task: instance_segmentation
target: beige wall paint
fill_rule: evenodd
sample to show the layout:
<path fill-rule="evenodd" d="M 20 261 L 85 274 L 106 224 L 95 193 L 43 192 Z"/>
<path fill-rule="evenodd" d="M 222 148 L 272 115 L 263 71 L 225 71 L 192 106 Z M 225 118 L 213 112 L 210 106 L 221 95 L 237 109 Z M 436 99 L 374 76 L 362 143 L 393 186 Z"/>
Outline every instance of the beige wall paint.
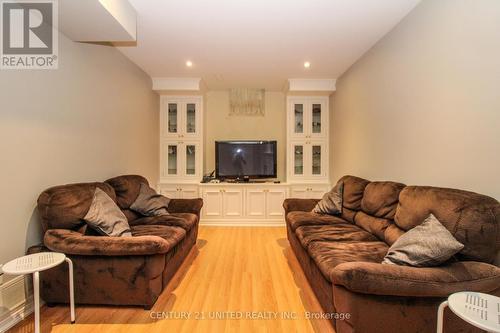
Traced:
<path fill-rule="evenodd" d="M 27 246 L 40 241 L 40 230 L 35 207 L 38 194 L 49 186 L 77 182 L 102 181 L 112 176 L 129 173 L 138 173 L 144 175 L 153 183 L 157 183 L 158 171 L 158 97 L 151 89 L 151 82 L 148 76 L 113 47 L 74 43 L 61 35 L 59 41 L 59 70 L 21 71 L 0 71 L 0 150 L 2 156 L 0 178 L 1 189 L 0 194 L 0 264 L 24 254 Z"/>
<path fill-rule="evenodd" d="M 220 140 L 233 140 L 237 139 L 258 140 L 278 140 L 278 179 L 284 181 L 286 177 L 285 167 L 286 168 L 285 154 L 286 138 L 286 103 L 285 94 L 280 92 L 265 92 L 265 117 L 251 116 L 229 116 L 229 92 L 225 90 L 221 91 L 209 91 L 205 96 L 205 137 L 204 164 L 205 172 L 210 172 L 215 169 L 215 141 Z"/>
<path fill-rule="evenodd" d="M 391 32 L 366 54 L 338 80 L 334 101 L 333 132 L 334 180 L 345 174 L 352 174 L 374 180 L 395 180 L 410 184 L 423 184 L 472 190 L 500 199 L 500 0 L 425 0 L 418 6 Z"/>
<path fill-rule="evenodd" d="M 334 94 L 329 95 L 329 138 L 330 142 L 329 149 L 329 174 L 330 182 L 333 186 L 339 180 L 335 178 L 334 171 L 334 143 L 333 145 L 334 137 L 334 125 L 333 127 L 334 119 L 334 111 L 335 103 Z"/>

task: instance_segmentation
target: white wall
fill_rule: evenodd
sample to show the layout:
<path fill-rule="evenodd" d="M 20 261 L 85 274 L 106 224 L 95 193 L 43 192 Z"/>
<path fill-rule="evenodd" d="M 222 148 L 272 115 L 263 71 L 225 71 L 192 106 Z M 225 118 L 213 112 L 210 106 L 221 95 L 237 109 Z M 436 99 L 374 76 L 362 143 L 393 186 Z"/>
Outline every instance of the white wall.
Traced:
<path fill-rule="evenodd" d="M 150 78 L 113 47 L 73 43 L 60 34 L 59 45 L 59 70 L 19 71 L 0 71 L 0 150 L 1 154 L 0 173 L 0 264 L 24 254 L 27 246 L 40 241 L 39 223 L 35 208 L 38 195 L 46 188 L 55 185 L 75 182 L 102 181 L 110 177 L 127 173 L 137 173 L 143 175 L 156 184 L 158 175 L 158 96 L 152 92 Z"/>
<path fill-rule="evenodd" d="M 220 140 L 278 140 L 277 144 L 278 154 L 277 158 L 278 168 L 278 179 L 284 181 L 286 177 L 286 162 L 285 158 L 286 144 L 286 101 L 285 94 L 281 92 L 265 92 L 265 116 L 229 116 L 229 93 L 226 89 L 219 91 L 209 91 L 205 97 L 205 133 L 204 168 L 206 173 L 213 171 L 215 168 L 215 141 Z"/>
<path fill-rule="evenodd" d="M 411 184 L 422 184 L 467 189 L 500 198 L 500 0 L 425 0 L 339 79 L 334 99 L 333 128 L 334 180 L 345 174 L 353 174 L 373 180 L 393 180 Z"/>

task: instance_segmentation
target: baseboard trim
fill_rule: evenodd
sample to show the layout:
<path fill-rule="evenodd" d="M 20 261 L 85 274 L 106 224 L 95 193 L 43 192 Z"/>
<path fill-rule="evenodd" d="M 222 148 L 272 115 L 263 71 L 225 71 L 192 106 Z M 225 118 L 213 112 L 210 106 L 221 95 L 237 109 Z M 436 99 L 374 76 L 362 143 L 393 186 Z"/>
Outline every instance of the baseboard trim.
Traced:
<path fill-rule="evenodd" d="M 278 227 L 286 225 L 284 220 L 236 220 L 238 219 L 231 220 L 227 219 L 215 220 L 200 219 L 200 226 L 215 226 L 222 227 L 226 226 L 237 227 Z"/>
<path fill-rule="evenodd" d="M 4 315 L 0 317 L 0 333 L 2 333 L 10 329 L 33 313 L 34 309 L 34 302 L 32 295 L 26 299 L 26 301 L 20 304 L 8 312 Z"/>

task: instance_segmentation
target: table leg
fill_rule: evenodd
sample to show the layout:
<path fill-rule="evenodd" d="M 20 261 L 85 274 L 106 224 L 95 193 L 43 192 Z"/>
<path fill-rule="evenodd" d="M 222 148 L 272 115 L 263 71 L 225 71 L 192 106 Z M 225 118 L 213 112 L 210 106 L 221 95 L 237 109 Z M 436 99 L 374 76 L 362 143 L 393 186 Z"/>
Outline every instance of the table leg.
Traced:
<path fill-rule="evenodd" d="M 443 331 L 443 327 L 444 311 L 445 309 L 448 305 L 448 301 L 443 301 L 439 306 L 438 310 L 437 327 L 437 333 L 442 333 Z"/>
<path fill-rule="evenodd" d="M 35 333 L 40 333 L 40 311 L 39 290 L 39 272 L 34 272 L 33 275 L 33 282 L 34 302 L 34 319 Z"/>
<path fill-rule="evenodd" d="M 72 261 L 68 258 L 66 257 L 65 259 L 68 264 L 69 272 L 69 279 L 70 299 L 70 305 L 71 319 L 71 323 L 74 324 L 76 320 L 75 318 L 75 314 L 74 293 L 74 284 L 73 269 L 73 265 Z"/>

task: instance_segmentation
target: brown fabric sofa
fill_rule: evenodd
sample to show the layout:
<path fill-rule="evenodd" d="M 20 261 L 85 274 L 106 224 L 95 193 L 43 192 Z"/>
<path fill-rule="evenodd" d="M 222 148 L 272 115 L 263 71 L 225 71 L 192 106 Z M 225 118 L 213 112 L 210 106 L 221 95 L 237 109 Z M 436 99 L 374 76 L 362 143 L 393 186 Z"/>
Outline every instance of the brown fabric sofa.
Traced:
<path fill-rule="evenodd" d="M 38 206 L 44 237 L 43 245 L 31 247 L 27 252 L 55 251 L 65 253 L 74 263 L 75 301 L 81 304 L 138 305 L 150 308 L 166 286 L 195 244 L 197 239 L 199 215 L 203 204 L 202 199 L 171 199 L 168 209 L 171 215 L 154 217 L 144 217 L 130 210 L 130 206 L 138 196 L 141 181 L 147 184 L 146 178 L 135 175 L 128 175 L 110 179 L 103 183 L 86 183 L 58 186 L 47 189 L 39 196 Z M 87 226 L 82 219 L 88 211 L 96 187 L 102 189 L 115 201 L 126 216 L 131 227 L 133 237 L 113 237 L 101 236 Z M 61 265 L 41 273 L 41 298 L 48 303 L 68 303 L 68 274 L 66 265 Z"/>
<path fill-rule="evenodd" d="M 460 190 L 420 186 L 408 186 L 394 182 L 373 182 L 353 176 L 345 176 L 338 181 L 344 181 L 343 210 L 341 216 L 318 215 L 310 212 L 318 201 L 313 199 L 286 199 L 284 204 L 289 242 L 325 313 L 350 313 L 349 319 L 332 321 L 338 333 L 354 332 L 413 333 L 435 332 L 438 306 L 449 294 L 463 290 L 483 292 L 500 296 L 500 269 L 492 264 L 500 249 L 500 205 L 497 200 L 483 195 Z M 429 213 L 434 214 L 459 242 L 465 245 L 464 249 L 447 263 L 439 267 L 419 268 L 380 264 L 390 246 L 404 233 L 422 222 Z M 463 321 L 447 310 L 445 314 L 445 332 L 481 332 Z"/>

